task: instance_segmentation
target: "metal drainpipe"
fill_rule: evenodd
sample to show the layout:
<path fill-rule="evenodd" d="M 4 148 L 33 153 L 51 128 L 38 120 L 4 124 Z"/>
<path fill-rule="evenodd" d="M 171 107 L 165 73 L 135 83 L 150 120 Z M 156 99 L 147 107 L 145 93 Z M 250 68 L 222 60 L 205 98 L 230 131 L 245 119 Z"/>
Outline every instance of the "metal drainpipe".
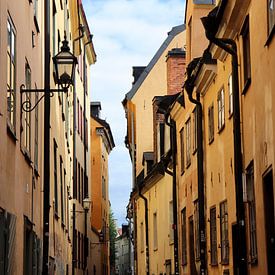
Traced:
<path fill-rule="evenodd" d="M 76 172 L 76 78 L 74 79 L 73 92 L 73 185 L 77 177 Z M 72 255 L 72 275 L 76 274 L 75 273 L 74 266 L 75 260 L 76 262 L 75 255 L 75 248 L 76 250 L 74 243 L 75 245 L 74 239 L 76 238 L 75 233 L 75 224 L 76 224 L 75 220 L 76 216 L 74 212 L 73 214 L 73 236 Z M 73 54 L 75 54 L 75 43 L 84 37 L 84 27 L 81 25 L 79 25 L 79 29 L 81 30 L 81 35 L 73 40 Z M 76 174 L 76 178 L 74 177 Z M 74 198 L 74 193 L 73 196 Z"/>
<path fill-rule="evenodd" d="M 84 76 L 84 116 L 86 120 L 86 101 L 87 85 L 86 76 L 87 78 L 86 61 L 86 47 L 90 44 L 92 43 L 92 35 L 90 35 L 89 38 L 88 42 L 85 43 L 84 48 L 83 60 L 84 68 L 83 72 Z M 86 143 L 86 130 L 87 132 L 86 126 L 86 122 L 84 122 L 84 169 L 85 180 L 84 181 L 85 185 L 87 184 L 84 196 L 85 198 L 89 196 L 89 190 L 88 192 L 89 187 L 88 186 L 88 181 L 86 184 L 87 172 L 87 151 L 86 151 L 88 147 Z M 87 267 L 88 247 L 87 228 L 87 212 L 85 209 L 85 241 L 84 245 L 85 253 L 84 257 L 85 269 L 85 271 Z M 88 120 L 87 118 L 87 122 L 88 124 Z M 88 135 L 87 133 L 87 137 L 88 139 Z"/>
<path fill-rule="evenodd" d="M 179 275 L 179 267 L 178 246 L 178 231 L 177 202 L 177 183 L 176 162 L 177 149 L 176 142 L 176 125 L 175 121 L 171 119 L 171 122 L 168 122 L 168 114 L 167 116 L 166 114 L 165 119 L 166 124 L 170 127 L 172 134 L 171 136 L 170 134 L 170 138 L 172 153 L 173 168 L 173 172 L 172 172 L 167 169 L 164 171 L 173 177 L 172 195 L 173 197 L 173 218 L 174 244 L 174 265 L 175 275 Z"/>
<path fill-rule="evenodd" d="M 145 206 L 145 223 L 146 243 L 146 274 L 149 275 L 150 275 L 150 264 L 149 243 L 149 235 L 148 212 L 148 201 L 146 197 L 142 195 L 141 190 L 139 190 L 139 196 L 144 200 Z"/>
<path fill-rule="evenodd" d="M 240 113 L 239 90 L 238 61 L 237 50 L 237 45 L 233 39 L 221 39 L 213 37 L 207 37 L 210 41 L 216 45 L 224 50 L 232 56 L 232 71 L 233 105 L 233 124 L 234 146 L 234 169 L 236 200 L 236 211 L 238 231 L 239 245 L 239 274 L 246 275 L 248 271 L 247 268 L 247 259 L 246 236 L 245 213 L 245 209 L 243 199 L 242 171 L 242 158 L 240 120 Z"/>
<path fill-rule="evenodd" d="M 50 0 L 44 0 L 44 30 L 45 34 L 44 41 L 45 52 L 44 57 L 44 94 L 45 95 L 44 102 L 44 183 L 44 192 L 43 196 L 44 200 L 43 209 L 43 269 L 42 274 L 47 275 L 49 268 L 49 224 L 50 202 L 50 93 L 48 92 L 50 89 Z"/>
<path fill-rule="evenodd" d="M 188 97 L 190 102 L 196 104 L 197 112 L 197 159 L 198 181 L 198 191 L 199 213 L 199 230 L 200 234 L 199 238 L 200 242 L 200 274 L 205 275 L 207 270 L 206 261 L 206 249 L 205 226 L 205 197 L 204 182 L 203 159 L 203 137 L 202 126 L 203 128 L 202 121 L 202 105 L 200 101 L 199 102 L 200 96 L 197 92 L 197 99 L 192 98 L 192 91 L 188 93 Z"/>

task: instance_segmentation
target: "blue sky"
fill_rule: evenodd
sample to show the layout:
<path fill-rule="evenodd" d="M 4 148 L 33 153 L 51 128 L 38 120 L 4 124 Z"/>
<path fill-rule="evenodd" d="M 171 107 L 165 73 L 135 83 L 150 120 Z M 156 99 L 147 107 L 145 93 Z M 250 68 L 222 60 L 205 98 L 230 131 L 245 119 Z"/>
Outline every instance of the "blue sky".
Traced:
<path fill-rule="evenodd" d="M 183 23 L 184 18 L 185 0 L 83 0 L 83 3 L 91 32 L 94 36 L 93 40 L 95 49 L 97 56 L 97 61 L 91 68 L 91 101 L 101 101 L 102 107 L 101 118 L 106 120 L 110 124 L 116 145 L 109 158 L 109 187 L 111 206 L 114 212 L 118 227 L 125 222 L 126 210 L 132 185 L 131 174 L 131 163 L 128 152 L 124 145 L 124 138 L 126 134 L 126 123 L 124 111 L 121 102 L 124 98 L 125 94 L 131 89 L 132 81 L 132 66 L 146 66 L 167 36 L 172 27 Z"/>

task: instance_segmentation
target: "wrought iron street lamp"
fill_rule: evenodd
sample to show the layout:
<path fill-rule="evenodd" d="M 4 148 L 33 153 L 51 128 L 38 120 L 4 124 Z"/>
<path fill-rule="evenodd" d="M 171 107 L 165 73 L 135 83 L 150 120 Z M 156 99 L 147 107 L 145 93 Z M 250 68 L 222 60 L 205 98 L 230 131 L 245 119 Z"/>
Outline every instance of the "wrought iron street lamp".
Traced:
<path fill-rule="evenodd" d="M 57 55 L 53 57 L 54 75 L 55 84 L 58 85 L 58 89 L 25 89 L 25 85 L 23 83 L 20 87 L 21 101 L 21 111 L 30 112 L 34 110 L 39 103 L 46 95 L 46 93 L 49 93 L 51 98 L 55 92 L 67 92 L 69 87 L 74 84 L 75 68 L 77 63 L 77 59 L 70 51 L 67 40 L 65 35 L 60 52 Z M 44 93 L 36 102 L 34 106 L 29 98 L 22 103 L 22 94 L 31 92 L 35 93 L 44 92 Z"/>
<path fill-rule="evenodd" d="M 70 85 L 73 85 L 74 81 L 74 77 L 75 67 L 77 63 L 77 59 L 76 58 L 70 51 L 70 49 L 68 45 L 68 41 L 66 39 L 66 35 L 65 38 L 62 43 L 61 51 L 55 56 L 53 58 L 54 67 L 55 79 L 56 84 L 60 85 L 66 93 Z"/>
<path fill-rule="evenodd" d="M 90 199 L 86 197 L 86 198 L 83 199 L 83 205 L 84 211 L 89 211 L 91 203 L 91 200 Z"/>

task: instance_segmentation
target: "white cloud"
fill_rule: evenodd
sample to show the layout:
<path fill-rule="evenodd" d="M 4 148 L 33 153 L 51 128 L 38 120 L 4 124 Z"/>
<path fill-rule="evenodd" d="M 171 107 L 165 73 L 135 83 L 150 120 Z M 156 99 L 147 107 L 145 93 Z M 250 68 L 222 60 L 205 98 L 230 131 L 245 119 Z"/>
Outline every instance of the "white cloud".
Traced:
<path fill-rule="evenodd" d="M 126 209 L 132 184 L 131 173 L 131 164 L 128 151 L 124 148 L 124 137 L 126 133 L 126 122 L 123 108 L 121 102 L 124 98 L 125 94 L 130 90 L 132 81 L 132 66 L 146 66 L 167 36 L 167 32 L 173 27 L 183 23 L 184 11 L 184 0 L 83 0 L 84 6 L 89 23 L 90 29 L 94 36 L 94 44 L 97 55 L 97 63 L 91 67 L 91 101 L 101 101 L 102 105 L 102 118 L 107 120 L 111 127 L 117 148 L 110 154 L 110 195 L 112 207 L 115 215 L 118 220 L 118 225 L 125 221 Z"/>

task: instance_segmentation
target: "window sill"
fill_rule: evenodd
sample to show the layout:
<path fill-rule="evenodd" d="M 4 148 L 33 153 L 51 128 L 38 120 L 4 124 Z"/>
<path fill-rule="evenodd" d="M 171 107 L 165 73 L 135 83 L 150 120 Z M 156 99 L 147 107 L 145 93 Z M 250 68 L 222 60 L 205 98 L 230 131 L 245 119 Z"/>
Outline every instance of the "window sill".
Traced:
<path fill-rule="evenodd" d="M 14 128 L 11 124 L 9 120 L 7 122 L 7 129 L 8 133 L 13 140 L 14 142 L 18 141 L 17 136 L 16 138 L 16 133 Z"/>
<path fill-rule="evenodd" d="M 230 113 L 229 114 L 228 119 L 230 120 L 231 119 L 233 115 L 233 111 Z"/>
<path fill-rule="evenodd" d="M 250 86 L 251 82 L 251 78 L 248 78 L 245 83 L 242 93 L 242 95 L 245 95 L 247 92 Z"/>
<path fill-rule="evenodd" d="M 186 164 L 186 169 L 188 169 L 191 165 L 191 160 L 190 162 Z"/>
<path fill-rule="evenodd" d="M 195 155 L 197 153 L 197 149 L 198 148 L 194 149 L 192 154 Z"/>
<path fill-rule="evenodd" d="M 33 163 L 31 159 L 30 153 L 24 146 L 21 151 L 22 151 L 22 155 L 23 154 L 25 159 L 30 166 L 31 166 L 32 162 Z"/>
<path fill-rule="evenodd" d="M 218 130 L 218 134 L 221 134 L 223 131 L 225 127 L 225 122 Z"/>
<path fill-rule="evenodd" d="M 214 137 L 210 139 L 209 138 L 208 145 L 211 145 L 214 141 Z"/>
<path fill-rule="evenodd" d="M 40 177 L 40 174 L 39 173 L 37 164 L 34 164 L 34 171 L 36 178 Z"/>
<path fill-rule="evenodd" d="M 275 24 L 274 24 L 271 31 L 268 36 L 267 40 L 265 44 L 265 46 L 269 46 L 269 45 L 273 39 L 275 32 Z"/>
<path fill-rule="evenodd" d="M 34 22 L 36 29 L 37 33 L 40 33 L 40 29 L 38 23 L 37 17 L 34 15 Z"/>
<path fill-rule="evenodd" d="M 54 216 L 56 220 L 60 220 L 58 219 L 60 218 L 57 212 L 55 210 Z"/>

